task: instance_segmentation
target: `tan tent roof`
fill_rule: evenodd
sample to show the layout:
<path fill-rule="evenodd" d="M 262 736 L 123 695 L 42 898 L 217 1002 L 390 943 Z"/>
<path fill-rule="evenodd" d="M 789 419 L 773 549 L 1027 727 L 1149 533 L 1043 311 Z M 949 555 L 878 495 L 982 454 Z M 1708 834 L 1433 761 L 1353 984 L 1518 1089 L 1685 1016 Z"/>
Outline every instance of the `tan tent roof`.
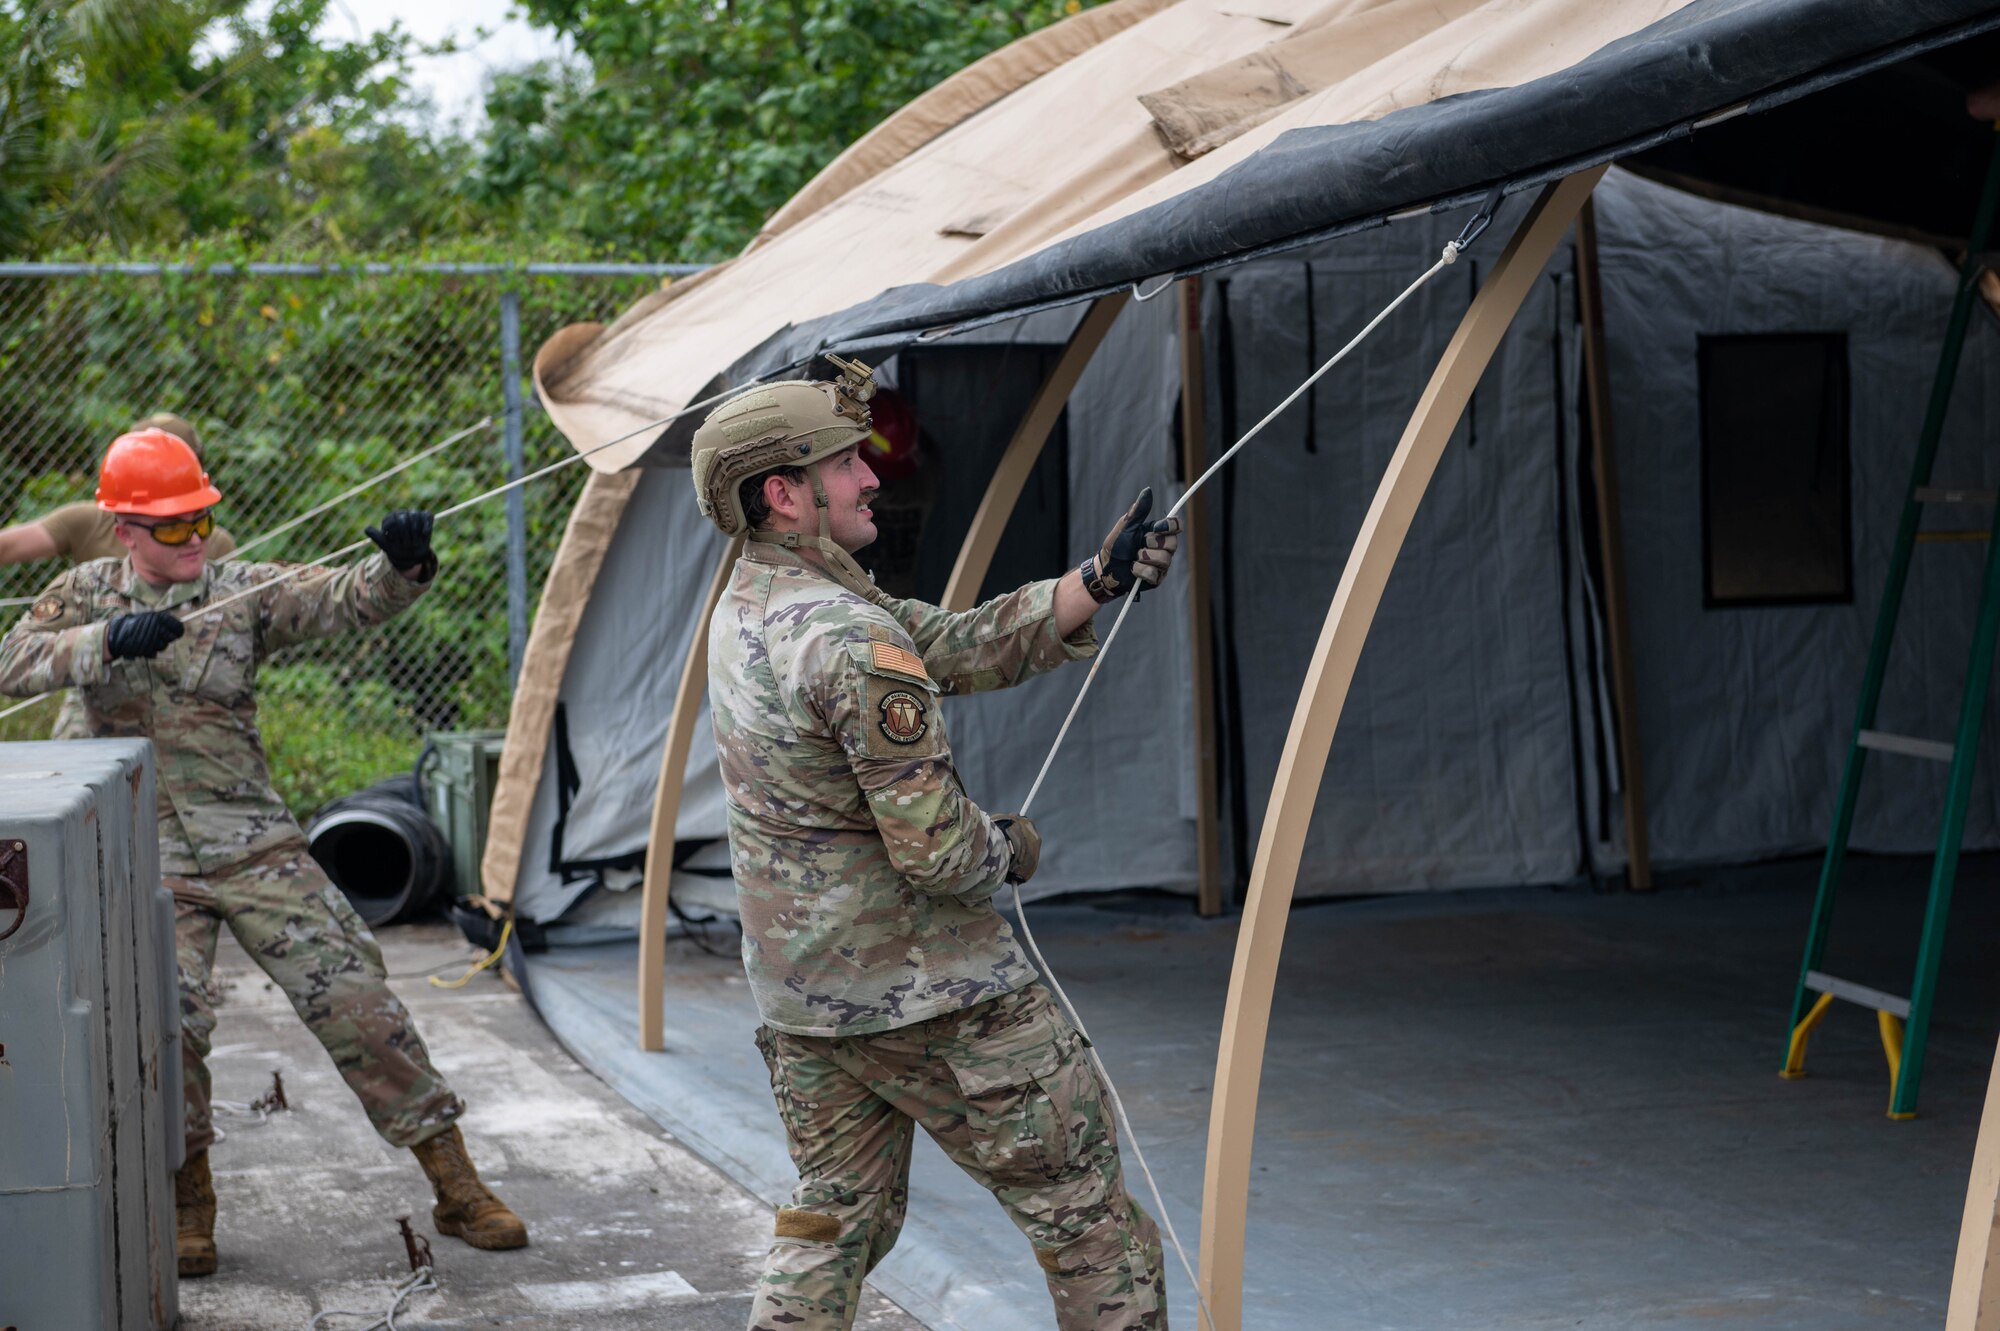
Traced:
<path fill-rule="evenodd" d="M 1497 187 L 1523 188 L 1583 166 L 1678 140 L 1703 124 L 1778 105 L 2000 22 L 1995 0 L 1761 0 L 1113 0 L 1023 39 L 961 71 L 869 132 L 776 214 L 740 257 L 645 300 L 612 325 L 569 328 L 543 346 L 534 371 L 543 406 L 579 449 L 637 430 L 637 435 L 588 458 L 595 469 L 546 586 L 516 700 L 486 865 L 489 892 L 508 893 L 569 643 L 632 482 L 620 475 L 662 438 L 652 426 L 725 385 L 803 361 L 824 347 L 894 349 L 923 331 L 1081 299 L 1157 275 L 1190 271 L 1376 223 L 1407 209 L 1469 203 Z M 667 433 L 684 440 L 697 412 Z"/>
<path fill-rule="evenodd" d="M 1081 14 L 984 59 L 902 110 L 841 157 L 776 216 L 742 257 L 650 300 L 552 365 L 541 359 L 543 401 L 558 424 L 580 448 L 638 428 L 700 398 L 716 376 L 783 327 L 854 306 L 896 286 L 954 281 L 987 273 L 1059 239 L 1091 230 L 1205 183 L 1293 127 L 1373 118 L 1452 93 L 1517 84 L 1555 72 L 1690 2 L 1686 0 L 1255 0 L 1254 4 L 1121 0 Z M 638 458 L 652 440 L 642 437 L 589 459 L 599 471 L 617 470 Z"/>
<path fill-rule="evenodd" d="M 641 304 L 610 328 L 566 340 L 540 363 L 544 403 L 572 441 L 584 448 L 680 410 L 782 330 L 866 305 L 898 287 L 966 283 L 1092 236 L 1099 251 L 1126 243 L 1125 224 L 1142 215 L 1218 213 L 1189 257 L 1211 260 L 1275 240 L 1266 218 L 1237 237 L 1218 226 L 1274 202 L 1291 215 L 1296 240 L 1338 221 L 1342 201 L 1367 196 L 1375 217 L 1605 157 L 1829 75 L 1826 67 L 1991 15 L 1991 4 L 1915 0 L 1869 26 L 1855 0 L 1773 0 L 1750 19 L 1722 0 L 1119 0 L 1068 19 L 980 61 L 904 108 L 850 149 L 777 214 L 741 257 Z M 1324 214 L 1313 217 L 1315 175 L 1343 167 L 1338 153 L 1285 162 L 1287 143 L 1328 143 L 1301 133 L 1367 125 L 1500 89 L 1534 89 L 1505 107 L 1489 101 L 1451 135 L 1371 146 L 1377 178 L 1326 193 Z M 1639 69 L 1661 85 L 1610 106 L 1588 77 L 1559 78 L 1594 64 L 1613 77 Z M 589 459 L 599 471 L 615 471 L 641 457 L 652 440 L 644 435 Z M 1731 40 L 1758 58 L 1721 68 Z M 1254 183 L 1274 201 L 1230 201 Z M 1484 131 L 1503 151 L 1463 141 Z M 1804 41 L 1815 26 L 1845 31 Z"/>

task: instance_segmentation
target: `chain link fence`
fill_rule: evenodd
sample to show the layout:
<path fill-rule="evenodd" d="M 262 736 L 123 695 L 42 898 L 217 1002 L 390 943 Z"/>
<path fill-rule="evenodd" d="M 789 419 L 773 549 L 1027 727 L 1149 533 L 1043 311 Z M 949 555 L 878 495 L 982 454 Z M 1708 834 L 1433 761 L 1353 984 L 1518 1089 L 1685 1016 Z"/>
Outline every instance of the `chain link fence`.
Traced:
<path fill-rule="evenodd" d="M 535 346 L 565 324 L 607 320 L 688 265 L 258 265 L 232 266 L 0 264 L 0 527 L 34 520 L 62 504 L 91 499 L 103 447 L 142 415 L 170 410 L 195 424 L 222 501 L 216 517 L 241 545 L 483 419 L 494 422 L 248 553 L 250 560 L 312 560 L 353 541 L 389 507 L 444 508 L 572 452 L 534 402 L 524 375 Z M 260 719 L 278 788 L 297 813 L 412 764 L 424 730 L 503 726 L 529 615 L 585 472 L 579 464 L 439 524 L 440 583 L 410 612 L 375 630 L 301 645 L 272 658 L 261 672 Z M 64 566 L 55 560 L 0 566 L 0 614 L 9 622 Z M 45 738 L 55 713 L 54 700 L 0 722 L 0 739 Z"/>

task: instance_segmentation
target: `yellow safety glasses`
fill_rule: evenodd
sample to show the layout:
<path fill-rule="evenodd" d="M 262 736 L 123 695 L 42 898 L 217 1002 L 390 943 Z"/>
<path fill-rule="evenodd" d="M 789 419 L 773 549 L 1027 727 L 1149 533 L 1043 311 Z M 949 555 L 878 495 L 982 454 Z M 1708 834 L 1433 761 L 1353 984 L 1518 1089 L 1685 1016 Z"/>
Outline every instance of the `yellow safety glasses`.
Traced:
<path fill-rule="evenodd" d="M 148 531 L 159 544 L 171 547 L 183 546 L 192 538 L 198 536 L 205 540 L 209 538 L 215 527 L 213 513 L 205 512 L 196 518 L 177 520 L 151 524 L 122 519 L 130 525 L 140 527 Z"/>

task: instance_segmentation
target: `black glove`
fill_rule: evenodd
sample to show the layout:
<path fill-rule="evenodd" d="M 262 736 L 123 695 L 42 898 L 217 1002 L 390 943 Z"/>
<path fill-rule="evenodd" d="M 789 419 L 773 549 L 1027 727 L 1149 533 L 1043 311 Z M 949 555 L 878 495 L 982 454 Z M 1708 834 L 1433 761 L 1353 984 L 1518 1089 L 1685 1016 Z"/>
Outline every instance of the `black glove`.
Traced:
<path fill-rule="evenodd" d="M 1170 565 L 1179 540 L 1180 522 L 1177 516 L 1149 523 L 1153 492 L 1148 486 L 1112 527 L 1099 551 L 1084 563 L 1080 570 L 1086 590 L 1101 605 L 1136 588 L 1156 587 Z"/>
<path fill-rule="evenodd" d="M 1038 866 L 1041 841 L 1034 824 L 1023 815 L 1009 814 L 994 816 L 993 823 L 1003 834 L 1010 848 L 1010 863 L 1005 878 L 1006 882 L 1016 884 L 1027 882 L 1034 874 Z"/>
<path fill-rule="evenodd" d="M 113 659 L 150 659 L 158 655 L 166 646 L 183 636 L 185 629 L 184 623 L 171 613 L 162 609 L 116 615 L 108 621 L 106 640 L 108 655 Z"/>
<path fill-rule="evenodd" d="M 435 567 L 435 558 L 429 541 L 434 521 L 432 513 L 421 510 L 395 510 L 387 513 L 379 527 L 367 527 L 365 533 L 382 551 L 392 566 L 400 572 L 415 569 L 425 570 L 424 577 Z"/>

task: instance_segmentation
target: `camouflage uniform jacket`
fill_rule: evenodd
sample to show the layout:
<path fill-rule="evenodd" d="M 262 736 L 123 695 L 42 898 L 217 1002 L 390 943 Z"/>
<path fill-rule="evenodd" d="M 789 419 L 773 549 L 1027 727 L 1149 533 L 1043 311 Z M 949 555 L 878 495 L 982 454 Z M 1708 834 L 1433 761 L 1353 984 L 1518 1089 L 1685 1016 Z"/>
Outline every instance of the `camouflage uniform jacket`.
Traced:
<path fill-rule="evenodd" d="M 1036 977 L 1006 922 L 989 903 L 1010 864 L 1005 837 L 965 793 L 952 761 L 939 696 L 1004 688 L 1097 650 L 1088 623 L 1064 640 L 1054 632 L 1054 581 L 1036 582 L 961 614 L 909 599 L 869 604 L 784 547 L 753 543 L 739 560 L 711 622 L 709 649 L 711 711 L 726 797 L 732 866 L 740 903 L 745 968 L 764 1023 L 778 1030 L 804 1036 L 852 1036 L 899 1028 L 1015 990 Z"/>
<path fill-rule="evenodd" d="M 255 562 L 208 565 L 199 579 L 158 589 L 142 580 L 127 560 L 104 559 L 78 565 L 53 582 L 0 643 L 0 694 L 24 696 L 68 686 L 78 691 L 87 734 L 93 737 L 149 737 L 155 745 L 162 872 L 194 876 L 217 874 L 302 834 L 272 786 L 257 723 L 256 676 L 262 658 L 291 644 L 381 622 L 409 606 L 429 584 L 406 580 L 378 553 L 352 567 L 314 569 L 186 624 L 186 633 L 152 660 L 104 660 L 106 621 L 118 613 L 167 608 L 186 621 L 199 607 L 278 576 L 294 566 Z"/>

